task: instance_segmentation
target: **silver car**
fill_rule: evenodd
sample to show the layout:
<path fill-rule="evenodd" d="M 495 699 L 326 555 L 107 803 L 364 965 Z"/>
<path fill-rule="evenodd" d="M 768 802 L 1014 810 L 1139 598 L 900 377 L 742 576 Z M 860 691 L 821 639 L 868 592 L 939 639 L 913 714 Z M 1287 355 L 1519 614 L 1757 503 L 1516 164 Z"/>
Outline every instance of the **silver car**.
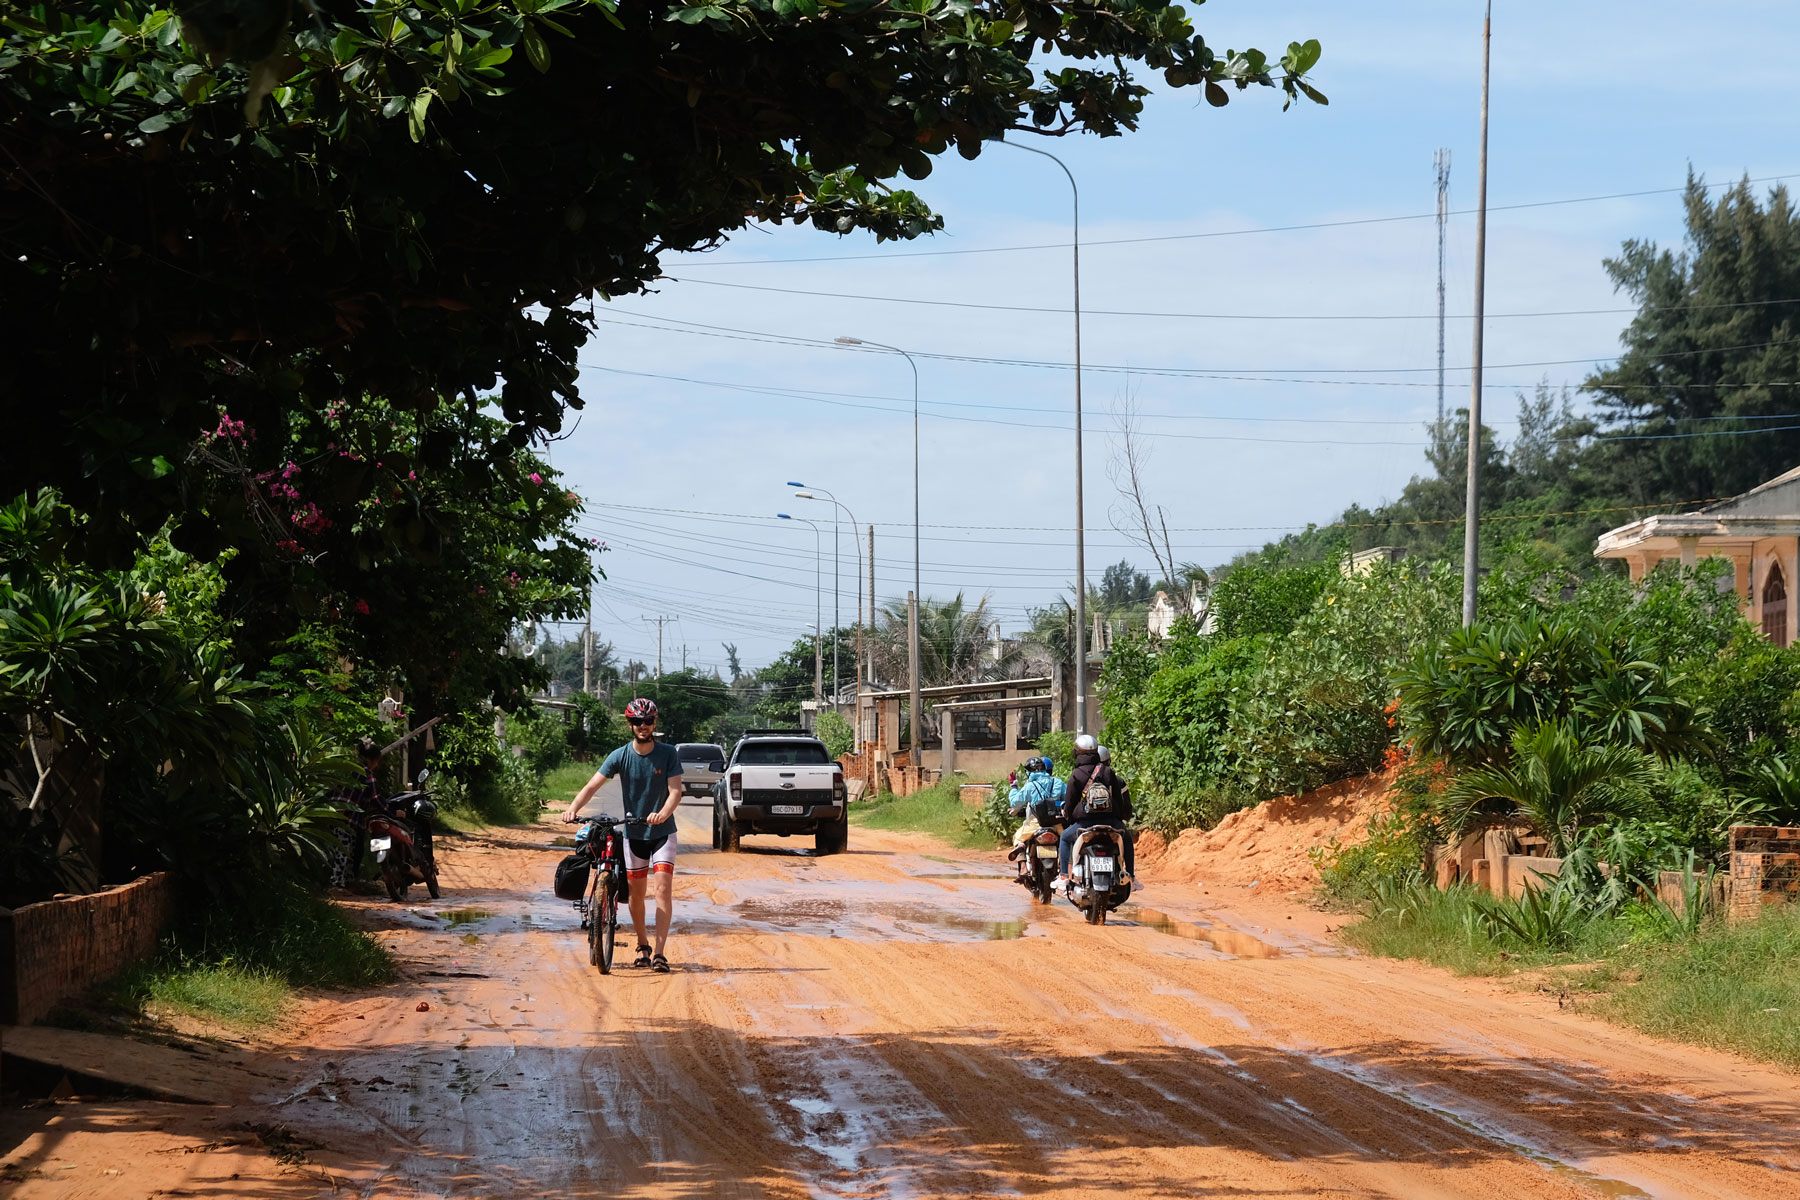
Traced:
<path fill-rule="evenodd" d="M 714 763 L 723 760 L 726 756 L 722 745 L 706 743 L 678 743 L 677 752 L 683 768 L 682 781 L 684 797 L 704 797 L 710 800 L 714 785 L 721 776 L 711 769 Z"/>

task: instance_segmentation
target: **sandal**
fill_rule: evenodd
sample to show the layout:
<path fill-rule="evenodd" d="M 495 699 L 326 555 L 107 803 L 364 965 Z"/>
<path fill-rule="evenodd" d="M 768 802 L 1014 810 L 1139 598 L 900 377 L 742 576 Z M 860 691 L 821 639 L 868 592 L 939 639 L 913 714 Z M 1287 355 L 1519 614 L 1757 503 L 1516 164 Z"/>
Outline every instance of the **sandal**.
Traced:
<path fill-rule="evenodd" d="M 662 953 L 654 954 L 652 961 L 652 970 L 657 973 L 670 973 L 670 965 L 666 957 Z"/>
<path fill-rule="evenodd" d="M 647 945 L 638 945 L 636 957 L 632 965 L 634 968 L 647 969 L 652 967 L 652 961 L 651 947 Z"/>

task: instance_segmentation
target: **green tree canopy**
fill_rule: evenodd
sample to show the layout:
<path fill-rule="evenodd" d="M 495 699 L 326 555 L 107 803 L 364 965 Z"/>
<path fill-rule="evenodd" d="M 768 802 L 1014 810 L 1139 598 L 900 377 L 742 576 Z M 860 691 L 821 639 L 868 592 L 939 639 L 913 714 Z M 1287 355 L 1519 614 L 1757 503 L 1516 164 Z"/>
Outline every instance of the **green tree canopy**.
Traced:
<path fill-rule="evenodd" d="M 1605 265 L 1616 286 L 1640 306 L 1624 335 L 1625 352 L 1613 366 L 1590 375 L 1583 386 L 1596 397 L 1608 435 L 1633 435 L 1634 440 L 1601 443 L 1596 465 L 1610 490 L 1633 501 L 1733 496 L 1800 464 L 1800 430 L 1789 428 L 1746 436 L 1736 431 L 1796 424 L 1789 418 L 1800 398 L 1800 227 L 1784 185 L 1775 187 L 1760 206 L 1745 180 L 1712 199 L 1701 180 L 1690 173 L 1685 196 L 1686 244 L 1679 254 L 1633 238 Z M 1717 436 L 1649 439 L 1658 435 L 1704 433 Z"/>
<path fill-rule="evenodd" d="M 916 195 L 888 181 L 924 177 L 950 147 L 972 159 L 989 139 L 1025 132 L 1119 134 L 1136 126 L 1147 90 L 1132 73 L 1141 65 L 1221 106 L 1231 90 L 1263 85 L 1324 101 L 1302 78 L 1321 55 L 1317 42 L 1294 43 L 1276 61 L 1255 50 L 1219 54 L 1167 0 L 844 0 L 729 0 L 621 5 L 609 0 L 186 0 L 175 8 L 142 0 L 65 0 L 7 5 L 0 19 L 0 228 L 0 311 L 13 347 L 0 361 L 0 392 L 35 435 L 0 444 L 0 478 L 55 485 L 92 519 L 86 535 L 118 556 L 129 553 L 121 529 L 158 527 L 209 469 L 193 448 L 224 411 L 258 429 L 293 409 L 376 402 L 436 418 L 447 398 L 475 412 L 494 388 L 514 447 L 563 427 L 595 298 L 638 292 L 658 277 L 661 253 L 708 248 L 750 222 L 806 222 L 825 230 L 912 238 L 941 224 Z M 454 427 L 435 422 L 397 468 L 441 467 Z"/>

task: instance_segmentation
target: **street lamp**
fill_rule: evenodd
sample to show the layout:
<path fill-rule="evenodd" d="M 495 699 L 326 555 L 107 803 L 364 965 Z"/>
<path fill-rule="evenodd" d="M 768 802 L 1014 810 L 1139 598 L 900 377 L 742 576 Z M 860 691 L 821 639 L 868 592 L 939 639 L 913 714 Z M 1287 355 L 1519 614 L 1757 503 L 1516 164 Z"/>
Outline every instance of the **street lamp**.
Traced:
<path fill-rule="evenodd" d="M 1075 656 L 1076 733 L 1086 732 L 1085 561 L 1081 337 L 1079 253 L 1079 193 L 1073 173 L 1059 157 L 1041 149 L 1003 140 L 999 144 L 1049 158 L 1061 168 L 1071 184 L 1073 203 L 1073 289 L 1075 400 L 1075 528 L 1076 584 Z"/>
<path fill-rule="evenodd" d="M 810 488 L 796 481 L 788 481 L 787 486 L 797 488 L 796 497 L 812 500 L 824 499 L 848 516 L 852 524 L 853 540 L 856 544 L 858 566 L 857 583 L 858 619 L 857 642 L 857 661 L 860 665 L 862 651 L 862 624 L 863 616 L 861 582 L 862 568 L 861 543 L 857 534 L 857 521 L 853 513 L 827 489 L 818 487 Z M 834 512 L 834 645 L 833 650 L 834 686 L 834 704 L 841 685 L 838 662 L 838 639 L 836 631 L 839 627 L 838 602 L 838 551 L 836 514 Z M 857 697 L 857 711 L 859 726 L 861 717 L 860 700 L 861 668 L 858 664 Z M 870 602 L 872 615 L 873 597 L 871 593 Z"/>
<path fill-rule="evenodd" d="M 815 536 L 815 704 L 822 700 L 822 657 L 820 639 L 820 628 L 822 604 L 822 545 L 817 524 L 806 518 L 797 518 L 785 513 L 777 513 L 778 518 L 786 520 L 796 520 L 811 526 Z"/>
<path fill-rule="evenodd" d="M 909 607 L 909 681 L 910 701 L 909 746 L 911 764 L 915 772 L 921 770 L 920 751 L 920 729 L 922 721 L 919 664 L 918 606 L 922 601 L 920 562 L 919 416 L 919 382 L 916 362 L 909 353 L 898 347 L 847 336 L 839 336 L 834 339 L 838 344 L 854 346 L 864 345 L 898 354 L 906 358 L 912 370 L 913 384 L 914 498 L 915 586 L 913 590 L 914 601 Z"/>

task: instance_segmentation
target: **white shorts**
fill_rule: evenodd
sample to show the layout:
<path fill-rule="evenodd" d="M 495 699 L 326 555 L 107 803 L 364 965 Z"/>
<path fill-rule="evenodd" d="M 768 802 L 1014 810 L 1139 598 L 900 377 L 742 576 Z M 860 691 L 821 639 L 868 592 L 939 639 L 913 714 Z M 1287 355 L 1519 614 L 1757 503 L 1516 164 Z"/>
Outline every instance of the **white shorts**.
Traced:
<path fill-rule="evenodd" d="M 646 860 L 635 853 L 629 838 L 625 839 L 624 852 L 627 878 L 634 878 L 643 876 L 653 871 L 673 874 L 675 861 L 678 849 L 676 833 L 672 828 L 669 835 Z"/>

